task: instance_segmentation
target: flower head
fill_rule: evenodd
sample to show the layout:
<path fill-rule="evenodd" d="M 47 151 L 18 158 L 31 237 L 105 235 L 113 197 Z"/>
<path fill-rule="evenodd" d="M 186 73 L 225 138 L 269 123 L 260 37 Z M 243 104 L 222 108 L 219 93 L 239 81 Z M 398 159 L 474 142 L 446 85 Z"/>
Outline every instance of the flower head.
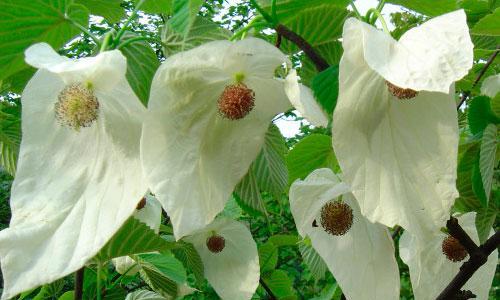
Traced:
<path fill-rule="evenodd" d="M 420 26 L 407 31 L 399 41 L 395 41 L 391 36 L 367 24 L 352 18 L 344 23 L 343 42 L 344 53 L 340 63 L 339 76 L 339 96 L 333 118 L 333 145 L 346 182 L 350 185 L 364 215 L 372 222 L 379 222 L 391 228 L 397 224 L 420 236 L 439 228 L 449 216 L 450 208 L 458 194 L 455 186 L 458 144 L 458 125 L 453 82 L 467 74 L 472 65 L 473 53 L 464 11 L 460 10 L 430 20 Z"/>
<path fill-rule="evenodd" d="M 42 43 L 31 46 L 26 51 L 26 62 L 39 69 L 27 85 L 22 95 L 22 127 L 23 137 L 20 148 L 17 173 L 12 188 L 11 199 L 12 217 L 9 228 L 0 233 L 0 254 L 2 270 L 5 282 L 2 299 L 10 298 L 21 292 L 58 279 L 79 269 L 99 251 L 134 211 L 138 202 L 147 191 L 139 158 L 139 146 L 142 122 L 145 110 L 125 79 L 126 59 L 119 51 L 107 51 L 96 56 L 74 60 L 58 55 L 49 45 Z"/>
<path fill-rule="evenodd" d="M 438 230 L 432 235 L 428 235 L 423 239 L 407 231 L 402 234 L 399 244 L 399 250 L 401 259 L 408 265 L 409 269 L 413 292 L 416 300 L 428 300 L 435 299 L 451 281 L 459 271 L 464 262 L 458 262 L 458 258 L 464 259 L 467 253 L 459 243 L 455 240 L 450 239 L 450 236 Z M 469 290 L 478 297 L 476 299 L 488 299 L 488 295 L 495 272 L 498 259 L 498 250 L 495 250 L 488 258 L 487 262 L 479 268 L 463 287 L 464 290 Z M 476 213 L 467 213 L 457 217 L 461 226 L 477 245 L 479 240 L 475 224 Z"/>
<path fill-rule="evenodd" d="M 338 177 L 329 169 L 317 169 L 303 180 L 298 180 L 293 183 L 289 191 L 291 209 L 299 234 L 304 237 L 308 236 L 314 248 L 323 259 L 339 284 L 348 299 L 361 299 L 383 300 L 399 299 L 399 274 L 394 252 L 393 242 L 386 228 L 379 224 L 373 224 L 361 215 L 358 204 L 351 193 L 348 185 L 340 181 Z M 342 214 L 340 221 L 343 235 L 332 234 L 330 227 L 336 228 L 338 225 L 330 221 L 318 226 L 319 222 L 314 220 L 326 219 L 324 215 L 324 210 L 330 210 L 329 214 Z M 345 224 L 352 224 L 349 229 Z M 358 287 L 361 282 L 364 288 Z"/>
<path fill-rule="evenodd" d="M 204 274 L 208 281 L 222 299 L 233 300 L 247 300 L 251 299 L 259 284 L 260 273 L 259 260 L 256 244 L 250 232 L 246 226 L 236 221 L 226 218 L 217 218 L 205 228 L 184 239 L 192 243 L 200 255 L 204 266 Z"/>
<path fill-rule="evenodd" d="M 305 110 L 319 109 L 310 91 L 298 83 L 295 73 L 291 72 L 286 80 L 275 78 L 276 69 L 290 63 L 286 56 L 274 46 L 260 39 L 249 38 L 234 43 L 227 41 L 215 41 L 169 57 L 158 70 L 153 81 L 148 109 L 149 115 L 144 124 L 141 151 L 144 169 L 152 190 L 170 216 L 176 238 L 180 239 L 208 225 L 222 209 L 236 186 L 260 151 L 270 122 L 275 115 L 291 108 L 290 102 L 302 104 L 297 106 L 306 115 L 314 115 Z M 315 118 L 326 125 L 326 116 Z"/>

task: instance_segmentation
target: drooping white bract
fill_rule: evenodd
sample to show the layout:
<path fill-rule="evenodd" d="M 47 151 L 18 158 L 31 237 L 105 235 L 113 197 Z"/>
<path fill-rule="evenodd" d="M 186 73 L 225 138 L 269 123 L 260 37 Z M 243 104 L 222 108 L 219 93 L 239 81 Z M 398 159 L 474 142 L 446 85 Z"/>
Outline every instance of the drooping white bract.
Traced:
<path fill-rule="evenodd" d="M 303 237 L 309 236 L 313 247 L 323 259 L 339 284 L 347 299 L 360 299 L 381 300 L 399 299 L 399 272 L 394 253 L 394 247 L 392 239 L 387 229 L 382 224 L 373 224 L 361 215 L 357 202 L 351 193 L 348 185 L 340 180 L 330 169 L 317 169 L 307 176 L 305 180 L 296 180 L 292 185 L 289 192 L 291 210 L 299 233 Z M 327 233 L 323 227 L 319 225 L 322 207 L 327 203 L 340 199 L 351 207 L 354 219 L 352 226 L 347 233 L 341 236 L 335 236 Z"/>
<path fill-rule="evenodd" d="M 161 205 L 157 199 L 150 195 L 145 196 L 146 201 L 144 207 L 138 209 L 134 212 L 133 217 L 144 223 L 158 234 L 161 222 Z M 140 271 L 140 267 L 135 260 L 128 256 L 122 256 L 124 257 L 119 257 L 112 260 L 117 272 L 121 274 L 125 274 L 130 276 L 135 274 Z"/>
<path fill-rule="evenodd" d="M 490 76 L 485 79 L 484 80 L 481 86 L 481 94 L 485 95 L 491 98 L 494 98 L 500 91 L 500 74 Z"/>
<path fill-rule="evenodd" d="M 465 13 L 461 10 L 437 17 L 405 33 L 399 41 L 395 41 L 391 36 L 367 24 L 352 18 L 345 22 L 343 36 L 344 53 L 340 63 L 339 77 L 339 96 L 333 118 L 333 145 L 346 182 L 350 185 L 364 215 L 373 222 L 379 222 L 390 227 L 398 224 L 417 235 L 421 236 L 440 227 L 449 216 L 450 208 L 458 194 L 455 186 L 458 144 L 458 127 L 453 82 L 464 76 L 472 66 L 473 53 Z"/>
<path fill-rule="evenodd" d="M 139 146 L 142 122 L 145 111 L 125 79 L 126 59 L 119 51 L 104 52 L 94 57 L 73 60 L 59 56 L 48 44 L 35 44 L 26 51 L 26 62 L 40 69 L 29 82 L 22 95 L 22 137 L 17 172 L 12 188 L 11 200 L 12 216 L 10 227 L 0 233 L 0 254 L 4 283 L 2 299 L 8 299 L 21 292 L 58 279 L 80 268 L 99 251 L 134 211 L 136 206 L 147 190 L 139 158 Z"/>
<path fill-rule="evenodd" d="M 291 107 L 286 92 L 297 102 L 305 103 L 298 108 L 311 109 L 315 100 L 307 88 L 293 85 L 296 76 L 285 81 L 274 77 L 275 70 L 283 64 L 289 64 L 287 57 L 274 46 L 260 39 L 250 38 L 233 43 L 228 41 L 214 41 L 188 51 L 169 57 L 158 70 L 153 80 L 148 110 L 149 114 L 144 124 L 141 145 L 141 154 L 144 170 L 152 190 L 171 218 L 175 236 L 179 239 L 208 225 L 222 209 L 237 184 L 246 173 L 251 163 L 257 156 L 264 141 L 265 133 L 273 117 Z M 240 95 L 244 101 L 242 106 L 236 106 Z M 229 118 L 222 113 L 221 109 L 229 109 Z M 302 115 L 316 115 L 307 111 L 301 111 Z M 322 123 L 316 125 L 326 125 L 325 118 Z"/>
<path fill-rule="evenodd" d="M 433 235 L 421 240 L 405 230 L 399 241 L 400 255 L 401 259 L 408 265 L 409 269 L 413 292 L 416 300 L 428 300 L 435 299 L 453 279 L 465 261 L 459 262 L 450 261 L 442 252 L 442 242 L 448 236 L 439 230 Z M 477 270 L 464 286 L 462 290 L 469 290 L 476 295 L 478 300 L 487 300 L 489 291 L 495 274 L 496 267 L 498 260 L 498 250 L 495 250 L 488 258 L 487 262 Z M 480 244 L 475 224 L 476 213 L 471 212 L 457 217 L 460 225 L 476 244 Z M 494 233 L 492 229 L 491 234 Z"/>
<path fill-rule="evenodd" d="M 259 260 L 256 243 L 247 227 L 241 223 L 228 218 L 219 217 L 202 230 L 197 232 L 191 236 L 187 236 L 185 240 L 192 243 L 199 254 L 202 260 L 204 267 L 204 274 L 208 281 L 222 299 L 233 300 L 246 300 L 251 299 L 259 284 L 260 273 Z M 215 253 L 208 248 L 207 243 L 208 239 L 214 235 L 223 238 L 224 244 L 222 251 Z"/>

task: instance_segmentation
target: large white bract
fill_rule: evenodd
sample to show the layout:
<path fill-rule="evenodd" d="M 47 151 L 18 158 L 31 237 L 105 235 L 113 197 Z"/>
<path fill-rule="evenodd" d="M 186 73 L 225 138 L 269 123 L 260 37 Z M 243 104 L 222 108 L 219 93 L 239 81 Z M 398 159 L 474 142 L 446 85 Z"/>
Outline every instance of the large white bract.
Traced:
<path fill-rule="evenodd" d="M 338 177 L 329 169 L 317 169 L 303 180 L 298 180 L 293 183 L 289 193 L 291 209 L 299 234 L 304 237 L 308 236 L 314 248 L 323 259 L 339 284 L 347 299 L 386 300 L 399 299 L 399 272 L 394 253 L 394 247 L 392 239 L 384 225 L 372 223 L 361 215 L 357 202 L 351 193 L 348 185 L 340 181 Z M 319 224 L 321 209 L 328 202 L 337 200 L 340 198 L 353 209 L 354 223 L 347 233 L 341 236 L 334 236 L 328 233 L 320 226 L 312 225 L 315 220 Z"/>
<path fill-rule="evenodd" d="M 345 22 L 343 36 L 344 53 L 340 63 L 339 96 L 333 119 L 333 145 L 346 182 L 350 185 L 364 215 L 373 222 L 379 222 L 391 227 L 397 224 L 419 236 L 424 236 L 442 225 L 449 216 L 450 208 L 458 194 L 455 187 L 458 143 L 458 126 L 453 82 L 466 75 L 472 65 L 473 53 L 465 13 L 461 10 L 437 17 L 405 33 L 399 41 L 395 41 L 391 36 L 352 17 Z M 403 97 L 417 93 L 412 99 L 399 99 L 389 91 L 389 86 L 396 88 Z"/>
<path fill-rule="evenodd" d="M 438 230 L 434 235 L 421 239 L 410 233 L 405 231 L 401 237 L 399 246 L 401 259 L 408 265 L 409 269 L 413 292 L 416 300 L 428 300 L 435 299 L 451 281 L 459 271 L 464 262 L 453 262 L 447 259 L 442 252 L 442 242 L 448 236 Z M 488 257 L 488 261 L 475 272 L 473 276 L 469 279 L 462 289 L 469 290 L 476 295 L 478 300 L 487 300 L 490 288 L 491 287 L 498 260 L 498 250 L 496 250 Z M 460 225 L 476 244 L 480 244 L 475 224 L 476 213 L 467 213 L 457 217 Z M 490 234 L 494 234 L 493 229 Z"/>
<path fill-rule="evenodd" d="M 260 273 L 259 260 L 256 243 L 247 227 L 241 223 L 227 218 L 218 218 L 202 230 L 197 232 L 191 236 L 185 238 L 187 241 L 192 243 L 198 252 L 203 262 L 204 268 L 204 275 L 220 297 L 227 300 L 247 300 L 251 299 L 259 284 Z M 226 243 L 220 253 L 213 253 L 207 246 L 207 239 L 215 234 L 223 238 Z"/>
<path fill-rule="evenodd" d="M 498 75 L 493 75 L 486 78 L 483 82 L 481 86 L 481 94 L 483 94 L 491 98 L 494 98 L 500 91 L 500 74 L 496 74 Z"/>
<path fill-rule="evenodd" d="M 12 216 L 10 227 L 0 233 L 0 254 L 4 283 L 2 299 L 8 299 L 19 293 L 56 280 L 79 269 L 99 251 L 134 211 L 136 206 L 147 190 L 139 159 L 139 146 L 142 122 L 145 110 L 125 79 L 126 59 L 119 51 L 104 52 L 94 57 L 73 60 L 60 56 L 46 44 L 37 44 L 26 50 L 26 61 L 39 70 L 29 82 L 22 95 L 22 137 L 17 172 L 12 188 L 11 200 Z M 69 113 L 58 119 L 56 104 L 62 91 L 69 86 L 77 86 L 86 92 L 84 96 L 92 95 L 98 102 L 97 110 L 78 111 L 84 104 L 79 90 L 72 90 L 71 101 L 62 113 Z M 87 120 L 73 127 L 63 122 L 71 118 L 82 117 Z"/>
<path fill-rule="evenodd" d="M 203 228 L 212 221 L 222 209 L 237 184 L 245 174 L 262 147 L 266 130 L 274 116 L 291 108 L 287 93 L 297 102 L 305 103 L 298 108 L 312 109 L 315 99 L 302 87 L 292 83 L 296 77 L 285 80 L 275 78 L 275 70 L 284 64 L 290 64 L 286 56 L 274 46 L 260 39 L 249 38 L 234 43 L 227 41 L 214 41 L 188 51 L 169 57 L 158 70 L 153 80 L 148 110 L 149 114 L 145 121 L 141 143 L 141 153 L 144 170 L 152 190 L 170 216 L 177 240 Z M 227 86 L 242 83 L 255 93 L 253 109 L 243 118 L 233 121 L 221 115 L 218 106 L 219 98 Z M 304 116 L 317 114 L 306 111 L 302 111 Z M 323 126 L 327 119 L 318 118 Z"/>

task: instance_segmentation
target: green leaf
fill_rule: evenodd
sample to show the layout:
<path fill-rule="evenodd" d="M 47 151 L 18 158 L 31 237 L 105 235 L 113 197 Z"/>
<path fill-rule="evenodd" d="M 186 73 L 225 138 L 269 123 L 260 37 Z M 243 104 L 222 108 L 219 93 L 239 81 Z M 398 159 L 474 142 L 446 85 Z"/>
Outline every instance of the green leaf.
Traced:
<path fill-rule="evenodd" d="M 145 12 L 154 14 L 157 13 L 167 14 L 171 14 L 172 10 L 172 4 L 173 0 L 145 0 L 145 1 L 139 9 Z M 136 4 L 141 0 L 133 0 Z"/>
<path fill-rule="evenodd" d="M 21 94 L 25 87 L 27 83 L 32 77 L 37 69 L 31 67 L 27 67 L 3 80 L 1 86 L 0 90 L 5 91 L 13 92 L 14 93 Z"/>
<path fill-rule="evenodd" d="M 289 153 L 286 158 L 289 172 L 289 184 L 293 183 L 297 179 L 303 179 L 313 171 L 319 168 L 330 168 L 335 171 L 338 170 L 338 163 L 335 157 L 332 146 L 332 141 L 330 136 L 319 134 L 312 134 L 305 138 L 295 145 L 295 146 Z"/>
<path fill-rule="evenodd" d="M 458 9 L 457 0 L 388 0 L 387 3 L 397 4 L 419 13 L 433 17 L 441 15 Z"/>
<path fill-rule="evenodd" d="M 271 272 L 264 275 L 263 279 L 265 283 L 271 290 L 275 296 L 279 299 L 297 299 L 295 290 L 293 288 L 293 284 L 292 280 L 288 277 L 287 273 L 282 270 L 275 270 Z"/>
<path fill-rule="evenodd" d="M 334 284 L 330 284 L 325 287 L 322 292 L 318 297 L 311 298 L 310 300 L 340 300 L 341 298 L 342 292 L 338 285 L 335 282 Z"/>
<path fill-rule="evenodd" d="M 181 262 L 176 259 L 171 255 L 159 254 L 144 254 L 139 256 L 137 262 L 141 268 L 140 273 L 145 282 L 156 292 L 165 297 L 171 296 L 175 297 L 179 292 L 179 284 L 183 284 L 186 279 L 186 275 L 185 270 Z"/>
<path fill-rule="evenodd" d="M 106 244 L 94 258 L 93 260 L 100 262 L 106 262 L 115 257 L 126 256 L 140 253 L 144 253 L 170 249 L 175 247 L 175 243 L 171 242 L 168 242 L 155 233 L 149 226 L 132 217 L 130 217 L 113 237 Z"/>
<path fill-rule="evenodd" d="M 185 283 L 187 276 L 182 262 L 175 258 L 173 254 L 169 253 L 163 253 L 159 254 L 155 253 L 149 253 L 145 254 L 138 255 L 138 263 L 141 267 L 145 266 L 150 267 L 152 266 L 169 278 L 179 284 Z"/>
<path fill-rule="evenodd" d="M 123 7 L 121 7 L 122 0 L 104 0 L 106 1 L 98 0 L 74 0 L 75 3 L 80 4 L 85 6 L 89 9 L 91 14 L 101 16 L 108 20 L 111 23 L 116 23 L 120 21 L 125 15 L 125 11 Z"/>
<path fill-rule="evenodd" d="M 259 261 L 261 274 L 263 274 L 267 272 L 275 269 L 278 261 L 278 247 L 271 243 L 266 243 L 258 246 Z"/>
<path fill-rule="evenodd" d="M 500 93 L 496 93 L 498 94 L 490 101 L 492 112 L 496 115 L 494 116 L 500 117 Z"/>
<path fill-rule="evenodd" d="M 471 34 L 471 38 L 474 44 L 474 49 L 482 49 L 495 50 L 500 41 L 500 38 L 498 37 Z"/>
<path fill-rule="evenodd" d="M 177 247 L 171 250 L 177 259 L 181 261 L 185 268 L 190 269 L 193 273 L 199 285 L 203 284 L 204 278 L 204 266 L 200 256 L 192 244 L 181 241 L 177 243 Z"/>
<path fill-rule="evenodd" d="M 479 96 L 472 99 L 469 106 L 468 111 L 468 118 L 469 126 L 471 131 L 474 135 L 478 134 L 482 135 L 482 133 L 489 123 L 498 124 L 500 120 L 493 112 L 490 103 L 490 98 L 486 96 Z"/>
<path fill-rule="evenodd" d="M 476 164 L 480 149 L 480 143 L 476 141 L 459 145 L 459 160 L 457 172 L 457 188 L 459 192 L 459 198 L 455 201 L 454 208 L 455 210 L 463 213 L 476 210 L 482 207 L 480 202 L 473 190 L 472 183 L 472 176 L 475 165 Z"/>
<path fill-rule="evenodd" d="M 144 41 L 139 41 L 128 44 L 120 50 L 127 59 L 127 68 L 126 77 L 131 87 L 137 96 L 146 107 L 147 105 L 152 81 L 156 71 L 160 65 L 160 63 L 155 53 L 149 44 Z M 134 38 L 134 35 L 127 35 L 124 41 L 131 38 Z"/>
<path fill-rule="evenodd" d="M 493 205 L 487 206 L 489 207 L 479 209 L 477 212 L 475 223 L 481 245 L 485 242 L 489 236 L 493 225 L 494 225 L 498 212 L 498 208 Z"/>
<path fill-rule="evenodd" d="M 476 195 L 480 202 L 482 207 L 486 207 L 488 203 L 488 201 L 484 187 L 480 171 L 480 166 L 479 155 L 478 153 L 474 166 L 472 170 L 472 189 L 475 195 Z"/>
<path fill-rule="evenodd" d="M 235 188 L 235 199 L 241 207 L 252 214 L 258 213 L 267 214 L 266 209 L 261 194 L 263 191 L 271 193 L 277 198 L 283 193 L 287 185 L 288 172 L 286 167 L 285 156 L 287 149 L 284 138 L 277 127 L 273 124 L 271 124 L 266 134 L 264 144 L 260 153 L 250 167 L 248 172 L 245 176 Z"/>
<path fill-rule="evenodd" d="M 493 180 L 494 170 L 496 158 L 496 154 L 498 141 L 497 134 L 497 126 L 493 124 L 489 124 L 484 131 L 480 151 L 480 157 L 479 164 L 480 172 L 484 189 L 487 202 L 488 203 L 490 196 Z"/>
<path fill-rule="evenodd" d="M 272 236 L 268 239 L 268 242 L 278 247 L 289 246 L 297 246 L 299 239 L 297 235 L 281 234 L 277 234 Z"/>
<path fill-rule="evenodd" d="M 169 298 L 166 298 L 157 293 L 147 290 L 137 290 L 133 292 L 128 294 L 127 295 L 125 299 L 126 300 L 166 300 Z"/>
<path fill-rule="evenodd" d="M 66 292 L 59 297 L 58 300 L 73 300 L 74 298 L 74 291 L 68 291 Z"/>
<path fill-rule="evenodd" d="M 313 8 L 319 6 L 327 4 L 330 5 L 335 6 L 335 8 L 345 8 L 349 4 L 349 0 L 288 0 L 277 0 L 276 11 L 278 19 L 280 23 L 285 23 L 294 18 L 300 13 L 307 9 Z M 272 0 L 258 0 L 258 2 L 264 10 L 270 13 L 271 9 Z"/>
<path fill-rule="evenodd" d="M 299 242 L 299 250 L 302 256 L 304 262 L 308 267 L 314 277 L 318 280 L 323 279 L 325 275 L 328 268 L 326 264 L 316 251 L 310 244 L 310 241 L 306 240 Z"/>
<path fill-rule="evenodd" d="M 340 8 L 334 4 L 322 4 L 324 5 L 310 6 L 300 11 L 294 17 L 282 22 L 283 24 L 306 40 L 311 46 L 316 47 L 337 41 L 342 35 L 343 24 L 345 20 L 350 15 L 349 11 L 344 8 Z M 282 49 L 288 53 L 294 53 L 300 50 L 295 44 L 285 39 L 282 41 Z M 324 20 L 328 20 L 328 22 L 324 22 Z"/>
<path fill-rule="evenodd" d="M 76 27 L 72 25 L 70 19 L 85 27 L 88 25 L 88 18 L 89 12 L 84 6 L 73 4 L 68 0 L 1 0 L 0 6 L 0 80 L 8 77 L 18 72 L 27 67 L 24 61 L 24 50 L 34 43 L 43 41 L 48 43 L 55 48 L 59 48 L 80 32 Z"/>
<path fill-rule="evenodd" d="M 477 22 L 474 26 L 471 31 L 474 34 L 478 34 L 490 36 L 499 36 L 500 34 L 500 8 L 496 8 L 494 12 L 486 16 Z"/>
<path fill-rule="evenodd" d="M 319 55 L 325 59 L 330 66 L 338 65 L 340 61 L 343 51 L 342 44 L 338 41 L 332 42 L 317 46 L 315 50 Z M 299 70 L 299 74 L 302 80 L 302 83 L 308 86 L 312 86 L 312 81 L 318 73 L 316 67 L 313 63 L 307 56 L 303 55 L 301 68 Z"/>
<path fill-rule="evenodd" d="M 329 116 L 332 116 L 334 110 L 336 105 L 339 89 L 339 69 L 337 65 L 336 66 L 332 66 L 315 76 L 312 81 L 312 88 L 314 95 L 316 99 Z"/>
<path fill-rule="evenodd" d="M 21 125 L 20 106 L 8 106 L 4 104 L 0 104 L 0 163 L 5 170 L 14 177 L 16 170 L 16 166 L 19 150 L 21 139 Z"/>
<path fill-rule="evenodd" d="M 173 0 L 173 11 L 174 13 L 172 17 L 168 22 L 172 29 L 177 32 L 184 36 L 189 32 L 191 26 L 194 22 L 204 0 Z"/>
<path fill-rule="evenodd" d="M 216 40 L 226 40 L 230 37 L 232 33 L 213 22 L 202 17 L 197 16 L 189 28 L 186 34 L 177 33 L 169 22 L 163 27 L 161 33 L 163 44 L 163 50 L 166 56 L 172 55 L 178 52 L 189 50 L 204 43 Z"/>

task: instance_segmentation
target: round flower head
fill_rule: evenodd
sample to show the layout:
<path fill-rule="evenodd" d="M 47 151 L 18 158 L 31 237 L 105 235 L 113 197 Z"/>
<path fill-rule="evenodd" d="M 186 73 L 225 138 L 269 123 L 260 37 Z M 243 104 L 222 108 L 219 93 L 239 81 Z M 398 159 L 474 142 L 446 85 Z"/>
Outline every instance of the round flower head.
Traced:
<path fill-rule="evenodd" d="M 399 299 L 399 273 L 394 253 L 393 242 L 387 229 L 379 224 L 373 224 L 362 216 L 358 205 L 347 184 L 341 182 L 331 169 L 317 169 L 303 180 L 297 180 L 291 185 L 289 194 L 291 211 L 295 221 L 299 234 L 304 237 L 308 236 L 314 248 L 323 259 L 339 284 L 342 290 L 348 299 L 358 299 L 383 300 Z M 338 235 L 329 228 L 334 222 L 323 224 L 324 210 L 329 208 L 332 213 L 331 207 L 336 207 L 341 213 L 342 217 L 336 217 L 339 223 L 351 223 L 351 226 L 344 226 L 343 235 Z M 364 288 L 359 288 L 361 283 Z"/>
<path fill-rule="evenodd" d="M 464 11 L 460 10 L 430 20 L 420 26 L 407 31 L 399 41 L 395 41 L 391 36 L 367 24 L 352 18 L 345 21 L 343 36 L 344 53 L 340 63 L 339 76 L 339 96 L 333 118 L 333 145 L 346 182 L 350 185 L 364 215 L 372 222 L 378 222 L 390 227 L 397 224 L 420 236 L 437 228 L 447 220 L 450 208 L 458 194 L 455 187 L 458 144 L 458 126 L 453 82 L 464 76 L 472 66 L 473 53 Z"/>
<path fill-rule="evenodd" d="M 22 129 L 23 133 L 16 176 L 12 188 L 11 200 L 12 216 L 9 228 L 0 233 L 0 254 L 2 270 L 5 282 L 2 299 L 8 299 L 19 293 L 58 279 L 79 269 L 100 250 L 133 212 L 147 190 L 139 159 L 139 148 L 141 125 L 145 110 L 129 86 L 125 78 L 126 58 L 118 51 L 105 52 L 93 57 L 72 60 L 58 55 L 49 45 L 43 43 L 34 45 L 26 50 L 26 62 L 40 69 L 29 82 L 22 95 Z"/>
<path fill-rule="evenodd" d="M 428 300 L 435 299 L 451 281 L 459 271 L 464 262 L 469 259 L 469 255 L 464 254 L 454 242 L 445 245 L 444 241 L 450 237 L 438 230 L 432 235 L 425 236 L 425 239 L 418 238 L 412 233 L 405 231 L 400 238 L 399 247 L 400 256 L 404 263 L 408 264 L 412 286 L 416 300 Z M 498 250 L 495 250 L 488 258 L 487 262 L 477 270 L 474 274 L 467 282 L 462 289 L 469 290 L 478 297 L 474 299 L 484 300 L 488 299 L 489 290 L 492 284 L 498 260 Z M 475 224 L 476 213 L 467 213 L 457 217 L 460 225 L 476 244 L 480 244 Z M 446 248 L 453 248 L 447 253 L 443 253 Z M 460 262 L 457 258 L 463 258 Z M 451 254 L 454 257 L 447 257 Z M 493 229 L 490 234 L 494 234 Z"/>
<path fill-rule="evenodd" d="M 162 212 L 161 204 L 152 196 L 148 195 L 140 200 L 133 215 L 135 218 L 144 223 L 158 234 L 161 222 L 161 210 Z M 124 256 L 122 257 L 115 258 L 111 260 L 115 266 L 117 272 L 121 274 L 125 274 L 130 276 L 135 274 L 140 271 L 140 267 L 135 260 L 128 256 Z"/>
<path fill-rule="evenodd" d="M 246 300 L 251 299 L 259 284 L 260 273 L 259 260 L 256 243 L 253 239 L 249 230 L 242 224 L 236 221 L 226 218 L 218 218 L 205 228 L 184 239 L 192 243 L 200 255 L 204 266 L 204 274 L 208 281 L 222 299 L 233 300 Z"/>
<path fill-rule="evenodd" d="M 291 108 L 289 97 L 305 117 L 312 115 L 317 116 L 320 109 L 309 90 L 298 83 L 293 71 L 286 80 L 274 78 L 275 70 L 285 64 L 289 64 L 287 57 L 274 46 L 260 39 L 250 38 L 237 42 L 215 41 L 169 57 L 158 70 L 153 80 L 147 118 L 144 125 L 141 143 L 141 152 L 144 171 L 151 185 L 151 189 L 170 216 L 177 239 L 203 228 L 221 211 L 232 192 L 260 151 L 270 122 L 275 115 Z M 313 119 L 316 125 L 326 125 L 326 116 Z"/>

